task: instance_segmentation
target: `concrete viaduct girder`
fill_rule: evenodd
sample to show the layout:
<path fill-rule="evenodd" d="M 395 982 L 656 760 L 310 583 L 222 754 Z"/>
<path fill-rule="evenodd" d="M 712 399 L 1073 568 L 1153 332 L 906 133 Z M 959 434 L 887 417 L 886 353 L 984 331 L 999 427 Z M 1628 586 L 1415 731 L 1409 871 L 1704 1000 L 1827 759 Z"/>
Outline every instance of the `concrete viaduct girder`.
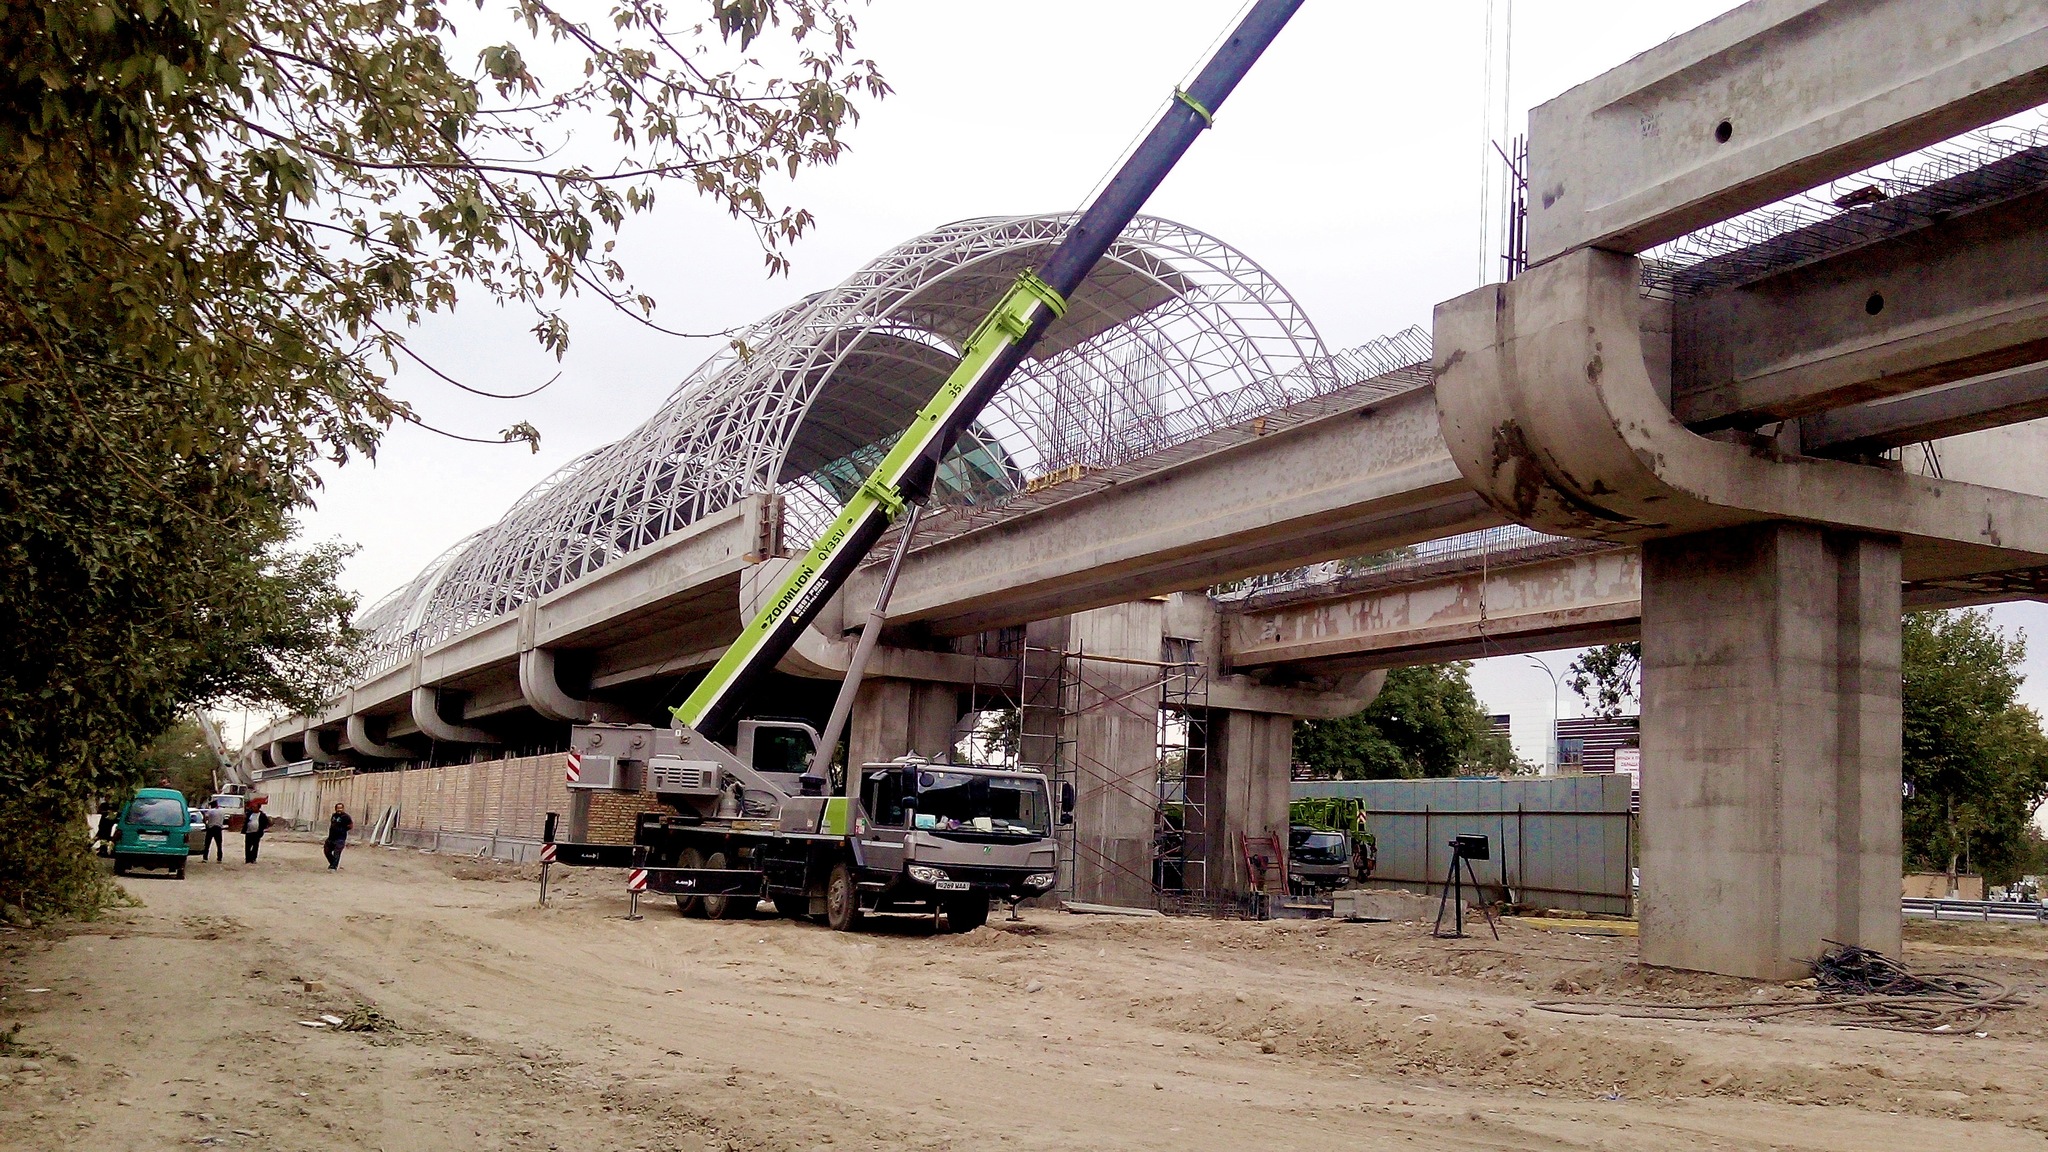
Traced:
<path fill-rule="evenodd" d="M 1122 468 L 1052 486 L 995 521 L 950 529 L 946 517 L 934 517 L 933 542 L 916 545 L 905 560 L 890 607 L 891 623 L 916 624 L 940 635 L 959 635 L 1221 582 L 1317 560 L 1362 554 L 1506 523 L 1506 516 L 1479 500 L 1459 473 L 1442 437 L 1433 391 L 1420 372 L 1363 383 L 1215 433 Z M 848 583 L 846 603 L 870 603 L 881 572 L 870 565 Z"/>

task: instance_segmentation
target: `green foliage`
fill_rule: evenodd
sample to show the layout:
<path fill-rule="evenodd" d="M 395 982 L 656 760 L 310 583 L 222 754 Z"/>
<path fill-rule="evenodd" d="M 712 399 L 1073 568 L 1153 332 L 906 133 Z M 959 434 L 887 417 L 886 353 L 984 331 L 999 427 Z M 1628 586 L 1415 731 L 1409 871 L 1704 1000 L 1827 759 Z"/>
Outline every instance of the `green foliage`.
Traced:
<path fill-rule="evenodd" d="M 1995 884 L 2008 882 L 2030 864 L 2034 849 L 2030 833 L 2032 814 L 2048 796 L 2048 741 L 2033 710 L 2014 703 L 2026 650 L 2023 636 L 2008 637 L 1981 611 L 1915 613 L 1905 618 L 1903 637 L 1903 757 L 1905 778 L 1913 783 L 1916 795 L 1904 803 L 1904 838 L 1908 867 L 1929 870 L 1975 870 Z"/>
<path fill-rule="evenodd" d="M 199 804 L 210 798 L 215 793 L 217 760 L 196 720 L 187 716 L 180 719 L 143 749 L 138 759 L 139 777 L 143 784 L 175 788 L 186 796 L 188 803 Z"/>
<path fill-rule="evenodd" d="M 19 905 L 37 920 L 61 916 L 90 916 L 109 903 L 115 892 L 90 850 L 92 827 L 87 821 L 87 808 L 60 794 L 55 787 L 38 784 L 18 793 L 0 787 L 0 903 Z"/>
<path fill-rule="evenodd" d="M 2048 876 L 2048 839 L 2037 825 L 2029 822 L 2025 828 L 2009 874 L 2000 878 L 2009 883 L 2014 876 Z"/>
<path fill-rule="evenodd" d="M 1469 662 L 1392 670 L 1380 695 L 1364 712 L 1342 719 L 1302 721 L 1294 729 L 1294 758 L 1319 778 L 1360 779 L 1419 778 L 1477 774 L 1515 774 L 1522 771 L 1505 736 L 1491 732 L 1489 716 L 1480 705 L 1469 683 Z"/>
<path fill-rule="evenodd" d="M 811 217 L 771 196 L 772 184 L 841 155 L 856 96 L 887 93 L 872 64 L 856 57 L 842 0 L 720 0 L 678 24 L 656 0 L 615 0 L 602 23 L 581 24 L 540 0 L 505 0 L 459 33 L 441 0 L 22 0 L 0 7 L 0 874 L 46 908 L 91 903 L 79 884 L 81 812 L 92 797 L 123 795 L 140 777 L 142 748 L 190 706 L 230 702 L 300 709 L 315 701 L 340 668 L 352 603 L 332 586 L 344 550 L 285 551 L 294 513 L 314 496 L 316 464 L 370 454 L 390 422 L 418 418 L 385 390 L 408 324 L 455 305 L 459 289 L 531 310 L 540 348 L 559 357 L 570 336 L 556 308 L 568 294 L 592 295 L 648 320 L 655 304 L 632 287 L 609 238 L 665 184 L 681 183 L 752 227 L 772 271 Z M 532 426 L 515 422 L 500 439 L 532 443 Z"/>
<path fill-rule="evenodd" d="M 1590 707 L 1596 716 L 1612 719 L 1620 715 L 1625 704 L 1636 704 L 1640 701 L 1641 645 L 1638 641 L 1594 647 L 1581 653 L 1568 668 L 1564 683 Z"/>

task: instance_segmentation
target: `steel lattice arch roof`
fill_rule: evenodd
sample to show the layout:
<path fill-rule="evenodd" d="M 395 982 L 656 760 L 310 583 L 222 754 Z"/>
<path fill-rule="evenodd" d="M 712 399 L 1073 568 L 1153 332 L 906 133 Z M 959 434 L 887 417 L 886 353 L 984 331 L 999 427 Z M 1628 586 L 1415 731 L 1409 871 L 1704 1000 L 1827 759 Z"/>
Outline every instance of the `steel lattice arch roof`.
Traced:
<path fill-rule="evenodd" d="M 457 543 L 413 579 L 362 613 L 364 675 L 375 673 L 646 546 L 755 491 L 781 492 L 787 543 L 806 545 L 956 364 L 956 351 L 1017 275 L 1045 259 L 1073 218 L 1061 214 L 962 221 L 942 227 L 893 248 L 839 284 L 761 319 L 691 373 L 652 417 L 628 436 L 574 460 L 523 495 L 499 522 Z M 943 468 L 934 500 L 958 504 L 996 501 L 1059 469 L 1113 465 L 1326 390 L 1355 372 L 1328 354 L 1304 310 L 1277 282 L 1244 253 L 1198 230 L 1153 216 L 1131 223 Z"/>

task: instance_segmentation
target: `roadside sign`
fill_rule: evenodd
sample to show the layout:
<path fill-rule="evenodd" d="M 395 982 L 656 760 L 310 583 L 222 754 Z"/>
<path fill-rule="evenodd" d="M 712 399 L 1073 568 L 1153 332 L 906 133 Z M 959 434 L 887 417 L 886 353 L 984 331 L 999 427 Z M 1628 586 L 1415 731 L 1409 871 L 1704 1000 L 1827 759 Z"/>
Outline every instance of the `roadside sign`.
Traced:
<path fill-rule="evenodd" d="M 1639 747 L 1622 747 L 1615 750 L 1615 772 L 1628 775 L 1632 782 L 1632 788 L 1640 789 L 1641 752 Z"/>

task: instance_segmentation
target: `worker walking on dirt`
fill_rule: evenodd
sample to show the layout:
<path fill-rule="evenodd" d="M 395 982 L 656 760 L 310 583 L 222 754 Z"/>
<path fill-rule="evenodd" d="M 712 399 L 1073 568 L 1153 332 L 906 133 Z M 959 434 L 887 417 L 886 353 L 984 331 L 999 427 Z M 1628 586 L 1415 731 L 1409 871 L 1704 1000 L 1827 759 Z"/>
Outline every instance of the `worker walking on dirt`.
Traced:
<path fill-rule="evenodd" d="M 346 812 L 344 804 L 337 802 L 330 818 L 328 833 L 324 846 L 324 851 L 330 870 L 336 870 L 348 835 L 353 825 L 352 817 Z"/>
<path fill-rule="evenodd" d="M 256 862 L 263 834 L 267 829 L 270 820 L 262 808 L 262 798 L 254 798 L 248 803 L 244 821 L 245 863 L 252 864 Z"/>
<path fill-rule="evenodd" d="M 202 861 L 206 860 L 210 852 L 218 862 L 224 862 L 224 836 L 225 814 L 218 805 L 210 804 L 201 810 L 205 832 L 205 839 L 202 851 Z"/>

